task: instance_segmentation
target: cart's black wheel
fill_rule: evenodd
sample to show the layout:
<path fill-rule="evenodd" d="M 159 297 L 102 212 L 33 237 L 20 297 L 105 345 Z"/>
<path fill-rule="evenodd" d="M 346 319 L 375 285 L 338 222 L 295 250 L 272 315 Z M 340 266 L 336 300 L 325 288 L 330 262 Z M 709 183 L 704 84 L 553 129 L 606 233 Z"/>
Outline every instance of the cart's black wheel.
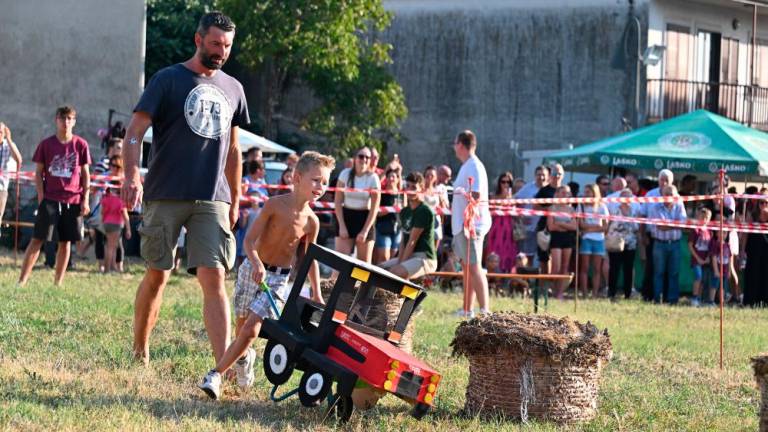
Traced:
<path fill-rule="evenodd" d="M 308 407 L 314 407 L 320 404 L 321 401 L 326 398 L 331 388 L 332 378 L 327 374 L 319 371 L 313 368 L 309 368 L 302 376 L 300 382 L 298 392 L 299 399 L 303 406 Z"/>
<path fill-rule="evenodd" d="M 295 363 L 290 351 L 282 344 L 271 339 L 267 344 L 264 352 L 263 363 L 265 374 L 269 382 L 275 385 L 281 385 L 288 381 L 292 374 L 295 366 Z"/>
<path fill-rule="evenodd" d="M 347 423 L 351 417 L 354 410 L 354 406 L 352 398 L 348 395 L 345 396 L 337 394 L 333 394 L 329 399 L 330 409 L 337 419 L 339 423 Z"/>
<path fill-rule="evenodd" d="M 429 412 L 431 408 L 429 405 L 422 403 L 417 403 L 413 408 L 411 412 L 411 414 L 415 419 L 420 420 Z"/>

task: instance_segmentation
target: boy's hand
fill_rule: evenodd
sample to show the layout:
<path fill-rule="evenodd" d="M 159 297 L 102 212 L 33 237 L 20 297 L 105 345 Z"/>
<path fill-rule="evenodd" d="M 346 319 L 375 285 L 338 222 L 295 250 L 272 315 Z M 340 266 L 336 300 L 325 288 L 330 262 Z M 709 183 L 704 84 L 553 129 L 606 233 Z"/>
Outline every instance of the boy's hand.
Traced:
<path fill-rule="evenodd" d="M 349 238 L 348 232 L 346 228 L 347 227 L 340 227 L 339 230 L 339 237 L 345 239 Z"/>
<path fill-rule="evenodd" d="M 252 262 L 253 271 L 252 272 L 252 279 L 259 285 L 264 279 L 266 271 L 263 264 L 260 260 L 255 261 L 257 262 Z"/>
<path fill-rule="evenodd" d="M 90 212 L 90 209 L 88 200 L 86 198 L 81 204 L 81 209 L 80 216 L 87 217 L 87 216 Z"/>
<path fill-rule="evenodd" d="M 130 240 L 132 236 L 132 233 L 130 229 L 125 231 L 125 238 L 128 240 Z"/>

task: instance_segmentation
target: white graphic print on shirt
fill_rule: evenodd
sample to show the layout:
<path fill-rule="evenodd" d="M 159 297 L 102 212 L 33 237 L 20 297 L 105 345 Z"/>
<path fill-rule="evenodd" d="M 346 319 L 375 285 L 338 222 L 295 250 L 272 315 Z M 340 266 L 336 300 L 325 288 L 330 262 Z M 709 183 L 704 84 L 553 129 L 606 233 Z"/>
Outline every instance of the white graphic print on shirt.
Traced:
<path fill-rule="evenodd" d="M 201 136 L 208 138 L 218 138 L 229 126 L 231 122 L 233 114 L 232 108 L 226 96 L 218 87 L 208 84 L 202 84 L 195 87 L 188 95 L 185 102 L 185 116 L 187 123 L 192 131 Z"/>
<path fill-rule="evenodd" d="M 48 171 L 52 177 L 71 178 L 76 167 L 77 157 L 77 153 L 69 153 L 64 155 L 58 154 L 52 158 Z"/>

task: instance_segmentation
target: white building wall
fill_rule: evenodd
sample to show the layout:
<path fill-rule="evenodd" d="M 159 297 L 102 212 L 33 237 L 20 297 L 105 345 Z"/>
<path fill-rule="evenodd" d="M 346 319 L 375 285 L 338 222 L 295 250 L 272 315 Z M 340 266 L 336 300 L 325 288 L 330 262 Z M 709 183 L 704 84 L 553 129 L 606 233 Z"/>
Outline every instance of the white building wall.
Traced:
<path fill-rule="evenodd" d="M 739 39 L 739 65 L 738 84 L 749 84 L 749 70 L 751 50 L 752 26 L 752 8 L 729 0 L 702 0 L 698 1 L 686 0 L 651 0 L 649 10 L 648 45 L 666 45 L 665 34 L 668 23 L 690 27 L 692 35 L 696 36 L 699 30 L 721 33 L 723 37 Z M 759 9 L 757 37 L 761 39 L 768 38 L 768 16 Z M 663 61 L 655 66 L 648 66 L 646 70 L 648 79 L 656 79 L 663 78 Z M 739 23 L 738 29 L 734 29 L 732 23 L 735 18 Z M 695 66 L 691 64 L 691 72 Z"/>

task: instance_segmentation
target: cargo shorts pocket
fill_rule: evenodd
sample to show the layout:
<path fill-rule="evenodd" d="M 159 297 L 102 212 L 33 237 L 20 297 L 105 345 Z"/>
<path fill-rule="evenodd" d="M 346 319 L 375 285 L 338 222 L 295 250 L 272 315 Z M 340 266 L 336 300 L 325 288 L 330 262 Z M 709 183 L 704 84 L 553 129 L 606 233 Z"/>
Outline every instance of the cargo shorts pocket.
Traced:
<path fill-rule="evenodd" d="M 234 234 L 228 229 L 221 227 L 222 237 L 222 263 L 227 271 L 233 270 L 236 258 L 236 240 Z"/>
<path fill-rule="evenodd" d="M 151 226 L 141 225 L 138 229 L 141 236 L 140 245 L 141 256 L 147 261 L 151 263 L 156 263 L 162 261 L 167 252 L 166 236 L 164 227 L 160 226 Z"/>

